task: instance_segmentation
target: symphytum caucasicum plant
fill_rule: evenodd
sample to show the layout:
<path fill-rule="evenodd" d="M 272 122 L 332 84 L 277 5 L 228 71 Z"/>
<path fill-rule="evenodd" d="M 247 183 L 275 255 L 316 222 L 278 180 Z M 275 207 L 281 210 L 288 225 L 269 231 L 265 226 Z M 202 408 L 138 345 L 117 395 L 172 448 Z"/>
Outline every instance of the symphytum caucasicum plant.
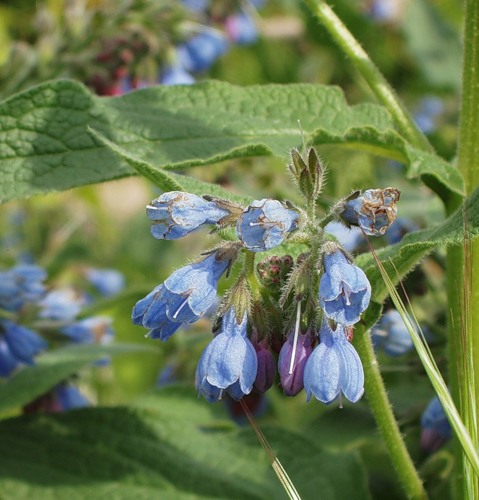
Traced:
<path fill-rule="evenodd" d="M 0 492 L 1 498 L 64 498 L 70 494 L 91 498 L 281 498 L 391 498 L 479 498 L 477 332 L 479 198 L 479 0 L 465 0 L 459 20 L 456 2 L 402 1 L 327 2 L 319 0 L 299 2 L 132 2 L 102 10 L 79 0 L 64 9 L 40 11 L 31 44 L 14 44 L 0 74 L 0 198 L 2 205 L 0 280 Z M 89 185 L 128 178 L 111 184 L 112 202 Z M 267 454 L 263 454 L 249 428 L 240 426 L 244 413 L 252 422 Z M 146 213 L 131 220 L 125 210 L 146 205 Z M 117 192 L 123 182 L 130 182 L 126 195 Z M 462 47 L 454 27 L 462 23 Z"/>

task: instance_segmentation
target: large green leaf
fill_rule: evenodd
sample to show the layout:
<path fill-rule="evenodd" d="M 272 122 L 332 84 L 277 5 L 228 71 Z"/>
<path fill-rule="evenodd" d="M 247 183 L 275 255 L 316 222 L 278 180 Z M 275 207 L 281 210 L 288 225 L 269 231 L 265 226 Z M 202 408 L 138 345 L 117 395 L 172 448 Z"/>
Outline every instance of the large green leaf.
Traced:
<path fill-rule="evenodd" d="M 76 345 L 45 353 L 36 358 L 36 364 L 20 370 L 0 386 L 0 413 L 25 405 L 41 395 L 47 392 L 56 385 L 90 364 L 106 356 L 141 351 L 149 351 L 153 349 L 140 344 L 116 343 L 109 346 L 93 345 Z"/>
<path fill-rule="evenodd" d="M 467 236 L 473 238 L 479 236 L 479 190 L 476 190 L 465 202 L 463 207 L 459 209 L 442 223 L 429 229 L 408 234 L 399 243 L 377 251 L 377 256 L 381 260 L 394 284 L 408 272 L 425 256 L 438 246 L 443 245 L 462 244 L 464 236 L 464 228 L 467 228 Z M 357 258 L 358 264 L 365 270 L 371 283 L 373 300 L 379 303 L 383 302 L 389 293 L 371 254 L 363 254 Z"/>
<path fill-rule="evenodd" d="M 0 488 L 3 500 L 31 498 L 63 499 L 68 498 L 114 499 L 151 498 L 224 498 L 247 499 L 287 498 L 272 470 L 266 456 L 250 428 L 240 429 L 215 415 L 219 408 L 198 399 L 191 389 L 183 390 L 177 387 L 165 389 L 142 400 L 132 408 L 105 408 L 81 410 L 66 414 L 16 418 L 0 423 Z M 364 470 L 355 453 L 336 453 L 327 452 L 304 436 L 281 429 L 265 428 L 264 432 L 303 498 L 315 498 L 320 490 L 322 500 L 345 498 L 360 500 L 369 498 Z"/>
<path fill-rule="evenodd" d="M 73 81 L 59 80 L 46 83 L 14 96 L 0 104 L 0 200 L 5 201 L 133 175 L 132 160 L 146 168 L 179 169 L 212 163 L 233 158 L 260 155 L 277 155 L 285 158 L 290 148 L 302 143 L 300 126 L 315 144 L 336 143 L 399 159 L 412 166 L 408 171 L 411 176 L 428 174 L 452 191 L 463 193 L 463 181 L 457 170 L 435 155 L 419 151 L 411 146 L 395 131 L 391 117 L 383 107 L 371 104 L 349 106 L 339 88 L 304 84 L 238 87 L 218 82 L 206 82 L 190 86 L 160 86 L 140 90 L 115 98 L 101 98 L 93 95 L 81 84 Z M 122 149 L 120 155 L 114 153 L 89 132 L 89 127 Z"/>

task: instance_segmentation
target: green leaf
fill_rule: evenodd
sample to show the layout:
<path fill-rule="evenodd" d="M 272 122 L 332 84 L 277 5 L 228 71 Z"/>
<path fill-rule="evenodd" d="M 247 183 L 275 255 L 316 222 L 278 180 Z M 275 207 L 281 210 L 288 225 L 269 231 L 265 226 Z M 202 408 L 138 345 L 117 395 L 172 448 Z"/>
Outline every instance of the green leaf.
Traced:
<path fill-rule="evenodd" d="M 152 174 L 153 169 L 181 169 L 218 162 L 229 159 L 259 155 L 275 155 L 285 159 L 289 149 L 302 143 L 300 124 L 311 142 L 318 144 L 338 144 L 398 159 L 411 165 L 407 175 L 414 176 L 428 174 L 454 192 L 463 193 L 463 180 L 457 170 L 436 155 L 421 152 L 412 147 L 396 132 L 390 114 L 382 107 L 374 104 L 348 105 L 341 90 L 334 87 L 304 84 L 239 87 L 220 82 L 205 82 L 189 86 L 160 86 L 144 89 L 113 98 L 96 97 L 80 83 L 66 80 L 47 82 L 0 103 L 0 201 L 6 201 L 134 175 L 137 167 Z M 90 127 L 107 140 L 116 153 L 88 131 Z M 184 184 L 178 177 L 161 172 L 164 181 Z"/>
<path fill-rule="evenodd" d="M 161 168 L 155 168 L 132 155 L 126 150 L 110 141 L 101 134 L 93 129 L 89 128 L 90 133 L 117 154 L 142 175 L 150 180 L 164 191 L 184 191 L 200 195 L 207 193 L 210 195 L 248 205 L 253 199 L 244 196 L 240 196 L 226 190 L 215 184 L 208 183 L 189 176 L 176 174 L 172 172 L 168 172 Z"/>
<path fill-rule="evenodd" d="M 0 471 L 0 489 L 4 500 L 30 498 L 64 499 L 69 497 L 99 499 L 164 498 L 168 499 L 197 498 L 225 498 L 246 499 L 287 498 L 273 472 L 266 455 L 250 428 L 240 429 L 229 421 L 218 418 L 219 405 L 211 405 L 197 398 L 192 389 L 170 388 L 144 398 L 131 408 L 93 408 L 62 414 L 15 418 L 0 423 L 0 457 L 4 457 Z M 321 491 L 321 499 L 353 498 L 363 500 L 369 498 L 365 472 L 355 453 L 330 453 L 310 443 L 306 436 L 275 428 L 264 428 L 265 433 L 303 498 L 314 498 L 317 491 Z"/>
<path fill-rule="evenodd" d="M 463 244 L 465 226 L 469 237 L 473 238 L 479 236 L 479 188 L 467 199 L 462 207 L 440 224 L 429 229 L 408 234 L 399 243 L 377 251 L 377 256 L 382 262 L 391 280 L 395 283 L 408 272 L 425 256 L 438 246 L 445 245 Z M 372 299 L 381 304 L 388 295 L 387 288 L 383 280 L 371 254 L 363 254 L 356 259 L 358 264 L 364 269 L 371 283 L 372 289 Z"/>
<path fill-rule="evenodd" d="M 117 343 L 109 346 L 91 345 L 74 345 L 46 353 L 36 358 L 36 365 L 23 368 L 7 380 L 0 388 L 0 413 L 23 406 L 48 391 L 59 383 L 73 375 L 83 368 L 106 356 L 152 349 L 140 344 Z"/>

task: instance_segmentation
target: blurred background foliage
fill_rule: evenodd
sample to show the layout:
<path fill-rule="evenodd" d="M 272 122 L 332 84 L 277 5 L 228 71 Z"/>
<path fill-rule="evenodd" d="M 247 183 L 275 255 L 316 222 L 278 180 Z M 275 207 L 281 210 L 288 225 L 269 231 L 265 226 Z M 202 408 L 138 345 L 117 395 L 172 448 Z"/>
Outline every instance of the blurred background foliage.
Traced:
<path fill-rule="evenodd" d="M 160 193 L 145 179 L 131 178 L 7 204 L 1 207 L 0 232 L 1 241 L 0 268 L 13 266 L 22 256 L 46 268 L 49 288 L 65 284 L 82 287 L 81 269 L 86 266 L 116 269 L 125 275 L 126 287 L 114 300 L 105 302 L 101 313 L 112 317 L 117 340 L 145 344 L 152 349 L 115 357 L 111 365 L 85 369 L 74 379 L 87 396 L 98 405 L 125 405 L 160 385 L 182 383 L 194 394 L 194 370 L 200 354 L 210 337 L 211 322 L 204 318 L 163 345 L 144 338 L 145 330 L 130 323 L 131 306 L 178 267 L 215 243 L 214 237 L 205 238 L 204 230 L 175 243 L 152 239 L 143 207 Z M 213 22 L 221 30 L 221 15 L 206 19 L 172 1 L 60 0 L 4 0 L 0 2 L 0 96 L 4 98 L 51 78 L 74 78 L 105 95 L 129 91 L 136 86 L 160 84 L 158 76 L 171 59 L 171 53 L 196 23 Z M 335 11 L 365 48 L 408 106 L 440 155 L 449 160 L 454 159 L 461 69 L 459 32 L 462 13 L 455 0 L 368 1 L 335 0 Z M 259 36 L 250 44 L 233 46 L 209 68 L 195 75 L 196 79 L 214 78 L 239 85 L 307 82 L 341 86 L 350 104 L 375 100 L 364 82 L 301 3 L 294 0 L 268 0 L 254 14 Z M 403 498 L 365 400 L 342 411 L 312 402 L 306 406 L 304 396 L 288 399 L 277 389 L 269 391 L 256 415 L 260 425 L 273 425 L 299 432 L 328 451 L 355 451 L 367 469 L 369 488 L 374 498 Z M 422 228 L 438 222 L 444 218 L 439 200 L 422 185 L 405 179 L 402 165 L 364 154 L 328 146 L 318 150 L 328 168 L 328 182 L 323 195 L 326 203 L 347 195 L 351 189 L 394 186 L 402 191 L 399 213 Z M 378 353 L 391 400 L 409 448 L 433 498 L 448 498 L 448 478 L 452 457 L 447 447 L 432 455 L 420 448 L 420 416 L 434 393 L 414 352 L 395 358 Z M 297 199 L 283 162 L 273 158 L 254 158 L 195 168 L 190 174 L 257 199 L 265 197 Z M 444 255 L 440 250 L 427 259 L 405 280 L 420 322 L 430 333 L 431 345 L 440 367 L 445 369 L 444 340 L 445 316 Z M 210 410 L 222 418 L 242 419 L 240 409 L 216 405 Z M 224 2 L 221 9 L 237 9 L 236 2 Z M 118 90 L 117 81 L 128 78 L 128 87 Z"/>

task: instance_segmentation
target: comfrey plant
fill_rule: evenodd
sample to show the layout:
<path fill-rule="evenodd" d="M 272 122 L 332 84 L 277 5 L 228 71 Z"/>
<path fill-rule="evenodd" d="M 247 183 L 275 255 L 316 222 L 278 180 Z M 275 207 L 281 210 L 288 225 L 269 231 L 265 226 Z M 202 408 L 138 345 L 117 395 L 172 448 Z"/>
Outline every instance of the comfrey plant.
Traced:
<path fill-rule="evenodd" d="M 323 229 L 334 220 L 348 227 L 357 226 L 367 235 L 381 236 L 395 219 L 400 192 L 394 188 L 374 189 L 354 193 L 337 203 L 325 214 L 319 205 L 325 171 L 315 150 L 311 147 L 304 156 L 293 148 L 289 168 L 306 202 L 303 206 L 271 199 L 254 200 L 246 208 L 223 199 L 180 192 L 166 192 L 147 206 L 147 215 L 153 222 L 151 233 L 157 239 L 176 240 L 206 225 L 214 226 L 213 231 L 233 228 L 238 240 L 221 244 L 191 264 L 177 270 L 133 307 L 132 321 L 149 329 L 148 337 L 167 341 L 181 326 L 198 321 L 216 300 L 218 281 L 236 264 L 242 263 L 243 269 L 220 303 L 217 312 L 213 339 L 203 351 L 196 372 L 196 389 L 210 402 L 220 400 L 225 393 L 237 401 L 251 392 L 263 393 L 273 385 L 278 374 L 284 393 L 292 397 L 305 388 L 308 400 L 313 396 L 321 402 L 328 404 L 343 396 L 351 402 L 358 402 L 364 391 L 364 374 L 360 358 L 352 344 L 353 330 L 371 301 L 371 286 L 365 274 L 354 262 L 352 256 Z M 289 255 L 267 257 L 255 267 L 256 254 L 276 248 L 286 241 L 300 243 L 306 250 L 294 259 Z"/>

